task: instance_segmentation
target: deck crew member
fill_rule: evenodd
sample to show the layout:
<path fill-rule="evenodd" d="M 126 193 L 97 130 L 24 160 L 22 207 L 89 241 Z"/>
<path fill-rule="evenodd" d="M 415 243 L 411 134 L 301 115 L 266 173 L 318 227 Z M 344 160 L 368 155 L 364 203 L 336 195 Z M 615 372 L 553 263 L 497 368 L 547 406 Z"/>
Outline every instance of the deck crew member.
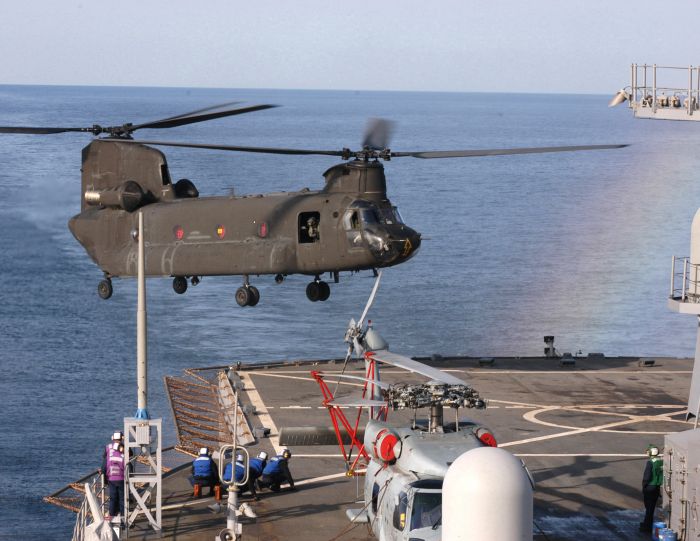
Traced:
<path fill-rule="evenodd" d="M 195 496 L 203 496 L 203 486 L 209 486 L 209 495 L 213 496 L 215 492 L 215 488 L 218 484 L 218 477 L 216 468 L 213 460 L 209 454 L 208 448 L 204 447 L 199 450 L 199 455 L 192 463 L 192 473 L 195 484 Z M 197 486 L 201 487 L 202 492 L 198 494 Z"/>
<path fill-rule="evenodd" d="M 283 448 L 281 454 L 272 458 L 264 468 L 257 484 L 262 488 L 268 488 L 275 492 L 279 492 L 281 484 L 285 482 L 289 484 L 290 490 L 295 490 L 294 482 L 288 467 L 288 462 L 291 458 L 292 454 L 288 448 Z"/>
<path fill-rule="evenodd" d="M 643 499 L 645 507 L 645 516 L 644 520 L 640 525 L 640 531 L 651 532 L 654 518 L 654 514 L 656 506 L 660 493 L 660 488 L 663 483 L 663 459 L 659 455 L 659 448 L 653 445 L 649 445 L 647 449 L 647 454 L 649 459 L 646 463 L 642 481 L 643 495 Z"/>
<path fill-rule="evenodd" d="M 124 472 L 125 464 L 123 440 L 123 432 L 113 432 L 112 440 L 105 448 L 101 471 L 106 477 L 109 494 L 109 514 L 104 518 L 108 520 L 115 516 L 124 514 Z"/>
<path fill-rule="evenodd" d="M 267 453 L 261 452 L 258 458 L 250 459 L 248 469 L 248 479 L 246 484 L 238 486 L 239 494 L 244 494 L 249 491 L 254 499 L 258 500 L 259 498 L 257 494 L 255 482 L 262 472 L 260 455 L 267 457 Z M 245 478 L 245 468 L 243 455 L 239 454 L 236 456 L 235 469 L 235 481 L 240 482 Z M 227 482 L 231 480 L 232 463 L 228 462 L 225 467 L 223 474 L 223 480 Z"/>

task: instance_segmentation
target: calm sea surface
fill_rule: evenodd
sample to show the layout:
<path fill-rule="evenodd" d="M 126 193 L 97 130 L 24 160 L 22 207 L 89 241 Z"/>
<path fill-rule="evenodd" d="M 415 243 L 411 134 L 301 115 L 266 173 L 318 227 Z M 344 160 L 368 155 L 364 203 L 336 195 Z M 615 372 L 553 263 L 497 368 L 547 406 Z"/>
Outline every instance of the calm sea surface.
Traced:
<path fill-rule="evenodd" d="M 265 146 L 337 149 L 359 145 L 367 117 L 386 117 L 397 122 L 392 150 L 547 146 L 578 144 L 631 143 L 629 148 L 612 151 L 446 160 L 397 159 L 386 164 L 390 196 L 408 222 L 426 237 L 419 254 L 407 264 L 386 271 L 371 317 L 395 351 L 407 354 L 536 355 L 542 352 L 544 334 L 555 334 L 558 350 L 638 355 L 693 356 L 695 321 L 666 311 L 671 255 L 688 255 L 690 222 L 700 203 L 700 127 L 689 123 L 635 121 L 628 110 L 606 108 L 608 96 L 581 96 L 0 86 L 0 125 L 83 126 L 145 122 L 232 100 L 280 104 L 281 108 L 169 130 L 137 133 L 143 138 Z M 0 397 L 0 538 L 69 539 L 74 515 L 42 503 L 40 498 L 99 465 L 101 447 L 125 416 L 135 413 L 135 280 L 116 280 L 114 298 L 102 302 L 95 292 L 101 273 L 68 232 L 66 222 L 80 210 L 80 149 L 90 141 L 84 134 L 0 136 Z M 173 293 L 169 279 L 149 280 L 149 411 L 172 427 L 161 378 L 189 367 L 257 360 L 341 356 L 344 351 L 342 337 L 349 318 L 358 317 L 374 281 L 368 272 L 342 278 L 327 303 L 309 303 L 303 290 L 309 278 L 294 276 L 278 287 L 269 276 L 253 280 L 263 298 L 255 309 L 240 309 L 233 298 L 239 278 L 208 278 L 181 297 Z M 191 178 L 203 195 L 321 188 L 323 170 L 336 163 L 333 158 L 270 156 L 168 148 L 166 153 L 173 178 Z"/>

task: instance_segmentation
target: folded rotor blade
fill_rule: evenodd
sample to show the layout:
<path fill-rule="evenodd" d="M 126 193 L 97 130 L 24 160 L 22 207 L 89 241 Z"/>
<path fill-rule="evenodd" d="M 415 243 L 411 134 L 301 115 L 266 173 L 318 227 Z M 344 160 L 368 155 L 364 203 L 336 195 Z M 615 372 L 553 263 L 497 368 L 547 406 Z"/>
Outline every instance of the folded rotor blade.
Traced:
<path fill-rule="evenodd" d="M 359 397 L 345 397 L 334 399 L 326 403 L 329 405 L 349 407 L 381 407 L 386 405 L 386 402 L 382 400 L 369 399 L 358 396 Z"/>
<path fill-rule="evenodd" d="M 424 159 L 466 157 L 475 157 L 505 155 L 544 153 L 597 150 L 624 148 L 628 144 L 616 144 L 612 145 L 590 145 L 568 146 L 546 147 L 520 148 L 494 149 L 472 150 L 432 151 L 402 152 L 390 152 L 391 157 L 412 157 Z"/>
<path fill-rule="evenodd" d="M 455 385 L 466 385 L 466 383 L 460 379 L 436 368 L 424 364 L 404 356 L 384 351 L 373 352 L 368 353 L 374 360 L 416 373 L 427 377 L 438 382 Z"/>
<path fill-rule="evenodd" d="M 349 379 L 361 381 L 370 383 L 382 389 L 388 389 L 390 386 L 390 384 L 381 381 L 363 377 L 351 375 L 343 374 L 324 374 L 324 377 L 331 378 L 336 378 Z"/>
<path fill-rule="evenodd" d="M 153 129 L 170 128 L 219 118 L 247 113 L 277 107 L 276 105 L 258 105 L 240 108 L 229 108 L 230 103 L 204 109 L 202 110 L 155 121 L 130 126 L 128 130 L 132 131 L 146 128 Z"/>

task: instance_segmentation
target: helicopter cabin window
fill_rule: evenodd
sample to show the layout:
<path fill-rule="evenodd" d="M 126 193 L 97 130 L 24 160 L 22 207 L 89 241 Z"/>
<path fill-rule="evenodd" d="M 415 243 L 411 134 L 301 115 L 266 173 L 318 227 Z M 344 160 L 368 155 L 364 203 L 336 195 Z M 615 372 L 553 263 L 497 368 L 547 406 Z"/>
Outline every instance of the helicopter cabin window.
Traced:
<path fill-rule="evenodd" d="M 434 527 L 440 523 L 442 516 L 442 492 L 417 492 L 414 497 L 412 508 L 410 526 L 411 530 L 430 527 Z"/>
<path fill-rule="evenodd" d="M 298 223 L 298 233 L 299 243 L 314 243 L 320 240 L 319 226 L 320 222 L 320 212 L 305 212 L 299 214 Z"/>
<path fill-rule="evenodd" d="M 344 228 L 348 231 L 355 230 L 359 230 L 360 226 L 358 211 L 357 209 L 348 209 L 343 218 L 343 224 Z"/>
<path fill-rule="evenodd" d="M 394 509 L 393 518 L 392 522 L 394 527 L 399 530 L 403 530 L 405 526 L 406 522 L 406 513 L 408 505 L 408 498 L 406 492 L 401 492 L 397 498 L 397 502 Z"/>

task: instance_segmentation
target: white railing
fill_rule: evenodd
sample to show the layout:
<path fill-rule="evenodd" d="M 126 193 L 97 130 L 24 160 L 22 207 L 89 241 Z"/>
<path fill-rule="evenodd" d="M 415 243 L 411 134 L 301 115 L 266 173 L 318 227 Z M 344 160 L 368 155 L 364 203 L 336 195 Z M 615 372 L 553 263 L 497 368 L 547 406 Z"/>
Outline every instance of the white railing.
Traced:
<path fill-rule="evenodd" d="M 650 107 L 654 113 L 658 109 L 684 109 L 688 115 L 692 115 L 694 111 L 698 110 L 700 102 L 700 66 L 680 67 L 632 64 L 631 71 L 631 86 L 630 107 Z M 687 81 L 681 82 L 684 70 L 687 74 Z M 656 75 L 662 75 L 662 85 Z"/>
<path fill-rule="evenodd" d="M 672 268 L 669 298 L 685 302 L 700 303 L 700 264 L 692 264 L 689 257 L 681 257 L 673 256 L 672 261 Z"/>
<path fill-rule="evenodd" d="M 85 541 L 86 528 L 88 524 L 89 519 L 95 520 L 93 516 L 89 502 L 87 489 L 77 515 L 72 537 L 72 541 Z M 104 515 L 105 507 L 105 489 L 103 480 L 103 476 L 98 474 L 93 479 L 89 484 L 89 490 L 99 498 L 99 504 Z"/>

